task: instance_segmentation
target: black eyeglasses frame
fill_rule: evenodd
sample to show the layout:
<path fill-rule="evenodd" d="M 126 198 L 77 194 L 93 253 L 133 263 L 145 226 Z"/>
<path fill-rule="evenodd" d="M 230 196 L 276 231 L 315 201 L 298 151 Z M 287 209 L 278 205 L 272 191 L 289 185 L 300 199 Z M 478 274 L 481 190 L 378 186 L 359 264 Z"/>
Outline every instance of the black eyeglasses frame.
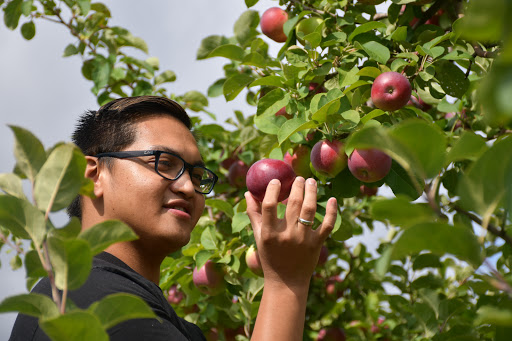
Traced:
<path fill-rule="evenodd" d="M 213 175 L 211 189 L 207 192 L 202 192 L 195 189 L 196 192 L 202 194 L 208 194 L 212 192 L 215 185 L 218 180 L 218 176 L 212 171 L 206 167 L 197 165 L 193 165 L 187 162 L 181 157 L 171 152 L 158 150 L 143 150 L 139 151 L 127 151 L 111 152 L 99 153 L 94 156 L 98 158 L 107 157 L 119 158 L 122 159 L 135 157 L 146 156 L 155 156 L 155 172 L 163 178 L 169 180 L 173 181 L 178 179 L 187 169 L 190 175 L 194 168 L 200 168 L 205 170 Z M 166 177 L 158 171 L 158 164 L 161 154 L 168 154 L 181 160 L 184 165 L 178 174 L 174 179 Z"/>

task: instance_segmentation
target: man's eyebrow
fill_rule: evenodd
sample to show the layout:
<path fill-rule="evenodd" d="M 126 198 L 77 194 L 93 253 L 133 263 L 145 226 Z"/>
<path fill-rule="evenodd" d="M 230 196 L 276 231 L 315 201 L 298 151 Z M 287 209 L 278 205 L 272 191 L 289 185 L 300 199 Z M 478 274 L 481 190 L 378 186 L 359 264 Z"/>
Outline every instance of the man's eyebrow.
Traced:
<path fill-rule="evenodd" d="M 150 150 L 158 150 L 174 154 L 179 156 L 183 159 L 185 159 L 183 155 L 179 152 L 178 151 L 166 146 L 160 145 L 154 145 L 149 147 Z M 191 163 L 194 166 L 200 166 L 204 167 L 205 165 L 205 163 L 201 160 L 199 160 L 199 161 Z"/>

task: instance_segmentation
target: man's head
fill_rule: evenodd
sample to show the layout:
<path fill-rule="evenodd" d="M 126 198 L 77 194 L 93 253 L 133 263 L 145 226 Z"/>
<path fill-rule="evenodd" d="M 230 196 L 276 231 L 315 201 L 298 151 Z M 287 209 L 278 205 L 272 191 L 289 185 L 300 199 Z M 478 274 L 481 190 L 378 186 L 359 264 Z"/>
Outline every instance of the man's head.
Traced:
<path fill-rule="evenodd" d="M 121 98 L 110 102 L 104 105 L 97 111 L 88 111 L 80 118 L 72 137 L 73 142 L 80 148 L 85 155 L 93 156 L 100 153 L 120 151 L 135 141 L 136 137 L 135 123 L 145 118 L 160 116 L 167 116 L 175 118 L 182 123 L 189 131 L 191 127 L 191 121 L 187 114 L 181 106 L 175 102 L 164 97 L 152 96 L 138 96 L 140 97 Z M 68 208 L 68 215 L 75 216 L 81 220 L 82 214 L 80 197 L 77 197 Z M 110 168 L 114 159 L 108 158 L 103 158 L 98 161 Z"/>

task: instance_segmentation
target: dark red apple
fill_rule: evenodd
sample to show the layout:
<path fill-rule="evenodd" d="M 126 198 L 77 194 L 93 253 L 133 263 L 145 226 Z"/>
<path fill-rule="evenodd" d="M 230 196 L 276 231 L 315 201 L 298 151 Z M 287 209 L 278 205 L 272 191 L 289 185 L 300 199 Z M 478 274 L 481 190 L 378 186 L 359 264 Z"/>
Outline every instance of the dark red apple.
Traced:
<path fill-rule="evenodd" d="M 361 195 L 369 197 L 374 196 L 376 195 L 378 191 L 378 187 L 370 187 L 365 185 L 361 185 L 360 187 L 360 191 Z"/>
<path fill-rule="evenodd" d="M 176 285 L 172 285 L 168 292 L 167 301 L 171 304 L 177 305 L 178 304 L 183 300 L 184 296 L 184 294 L 180 291 L 178 289 Z"/>
<path fill-rule="evenodd" d="M 259 256 L 257 251 L 252 245 L 247 252 L 245 257 L 246 263 L 248 267 L 252 272 L 258 276 L 262 277 L 263 276 L 263 272 Z"/>
<path fill-rule="evenodd" d="M 279 111 L 275 113 L 275 116 L 283 116 L 287 118 L 288 119 L 290 119 L 292 116 L 286 112 L 286 107 L 284 107 L 279 110 Z"/>
<path fill-rule="evenodd" d="M 241 326 L 237 328 L 228 328 L 224 329 L 224 333 L 225 339 L 227 341 L 236 341 L 236 336 L 239 335 L 245 335 L 244 327 L 242 326 Z"/>
<path fill-rule="evenodd" d="M 218 341 L 219 339 L 219 334 L 217 328 L 214 328 L 214 327 L 210 329 L 205 335 L 207 341 Z"/>
<path fill-rule="evenodd" d="M 325 328 L 320 330 L 317 337 L 316 341 L 345 341 L 346 339 L 346 335 L 343 329 L 338 327 L 332 327 L 328 328 Z"/>
<path fill-rule="evenodd" d="M 280 202 L 288 198 L 291 188 L 296 176 L 291 166 L 282 160 L 270 159 L 262 159 L 253 164 L 248 170 L 246 180 L 246 184 L 249 191 L 257 200 L 261 202 L 263 201 L 268 183 L 273 179 L 278 179 L 281 183 L 281 189 L 278 198 Z"/>
<path fill-rule="evenodd" d="M 296 174 L 305 178 L 311 177 L 312 173 L 310 167 L 310 160 L 311 148 L 306 145 L 300 145 L 293 149 L 293 156 L 288 152 L 285 153 L 284 160 L 285 162 L 290 165 Z"/>
<path fill-rule="evenodd" d="M 309 92 L 315 94 L 322 93 L 326 92 L 326 89 L 318 83 L 313 82 L 309 84 L 308 88 Z"/>
<path fill-rule="evenodd" d="M 248 167 L 243 161 L 239 160 L 237 160 L 229 167 L 228 174 L 228 180 L 231 185 L 237 188 L 243 188 L 245 184 L 246 180 L 246 176 L 249 169 L 249 165 Z"/>
<path fill-rule="evenodd" d="M 348 167 L 351 173 L 359 180 L 369 183 L 378 181 L 384 178 L 389 172 L 391 168 L 392 160 L 388 155 L 381 151 L 376 149 L 363 149 L 361 150 L 355 149 L 352 153 L 348 160 Z"/>
<path fill-rule="evenodd" d="M 261 17 L 260 24 L 261 29 L 264 34 L 273 40 L 277 42 L 285 42 L 287 39 L 287 37 L 283 30 L 284 23 L 288 20 L 288 16 L 287 12 L 278 7 L 273 7 L 266 10 Z"/>
<path fill-rule="evenodd" d="M 328 141 L 330 140 L 321 140 L 313 146 L 310 156 L 312 165 L 317 172 L 328 177 L 333 178 L 347 166 L 347 157 L 344 151 L 344 144 L 338 140 Z"/>
<path fill-rule="evenodd" d="M 389 72 L 385 72 L 381 74 L 375 79 L 371 89 L 371 98 L 375 106 L 380 109 L 390 111 L 398 110 L 407 104 L 411 97 L 412 89 L 410 84 L 406 77 L 399 73 L 391 71 Z"/>
<path fill-rule="evenodd" d="M 200 269 L 194 268 L 193 273 L 193 282 L 198 289 L 203 293 L 212 296 L 216 295 L 220 293 L 224 290 L 225 285 L 224 278 L 224 274 L 221 268 L 215 263 L 211 260 L 208 260 Z"/>
<path fill-rule="evenodd" d="M 221 161 L 220 165 L 224 168 L 228 170 L 229 170 L 230 166 L 237 161 L 237 158 L 232 156 L 225 159 L 226 160 Z"/>

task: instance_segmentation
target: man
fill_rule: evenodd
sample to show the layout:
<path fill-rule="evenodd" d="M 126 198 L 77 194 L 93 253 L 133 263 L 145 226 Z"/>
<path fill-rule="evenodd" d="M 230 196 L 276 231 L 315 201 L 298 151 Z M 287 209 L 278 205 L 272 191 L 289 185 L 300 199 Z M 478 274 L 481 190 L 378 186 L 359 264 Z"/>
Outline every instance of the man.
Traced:
<path fill-rule="evenodd" d="M 69 298 L 81 308 L 86 308 L 95 301 L 109 294 L 123 292 L 134 294 L 144 299 L 161 319 L 140 319 L 123 322 L 108 330 L 111 340 L 205 340 L 199 327 L 177 316 L 158 287 L 161 263 L 167 255 L 180 249 L 189 242 L 190 235 L 205 207 L 205 195 L 213 189 L 217 176 L 204 167 L 186 112 L 176 103 L 163 97 L 144 96 L 114 100 L 95 111 L 86 113 L 81 119 L 72 138 L 86 156 L 87 164 L 85 175 L 93 181 L 95 198 L 79 197 L 69 208 L 69 214 L 80 217 L 83 230 L 105 220 L 118 219 L 129 225 L 140 239 L 112 245 L 94 259 L 92 274 L 82 288 L 69 293 Z M 280 187 L 279 181 L 274 180 L 269 184 L 264 201 L 260 203 L 246 192 L 247 212 L 251 221 L 264 273 L 264 291 L 252 338 L 254 340 L 302 340 L 302 335 L 309 282 L 319 256 L 321 246 L 334 226 L 336 215 L 336 201 L 332 197 L 328 202 L 325 219 L 320 228 L 312 230 L 308 223 L 314 220 L 316 208 L 316 181 L 298 177 L 293 184 L 284 219 L 277 219 L 277 199 Z M 34 318 L 18 315 L 10 340 L 48 340 Z M 35 292 L 51 295 L 49 281 L 46 277 L 34 288 Z"/>

